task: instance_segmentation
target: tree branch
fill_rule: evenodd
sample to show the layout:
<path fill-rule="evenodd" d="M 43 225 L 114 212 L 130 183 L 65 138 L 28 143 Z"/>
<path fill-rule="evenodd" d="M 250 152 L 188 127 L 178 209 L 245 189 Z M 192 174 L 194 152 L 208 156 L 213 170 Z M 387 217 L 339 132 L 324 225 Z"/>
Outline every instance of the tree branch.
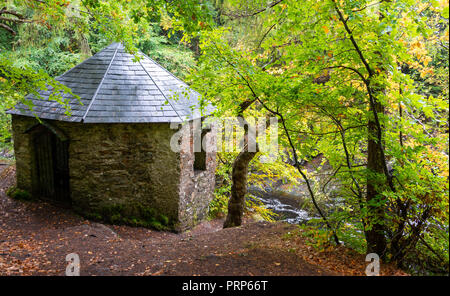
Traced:
<path fill-rule="evenodd" d="M 285 0 L 276 0 L 276 1 L 269 3 L 268 6 L 265 7 L 260 9 L 253 12 L 247 13 L 232 13 L 234 12 L 223 13 L 223 15 L 227 16 L 232 17 L 235 19 L 255 16 L 263 12 L 272 8 L 280 3 Z"/>
<path fill-rule="evenodd" d="M 1 23 L 0 22 L 0 27 L 4 29 L 10 33 L 14 36 L 16 35 L 16 32 L 10 27 L 5 24 Z"/>

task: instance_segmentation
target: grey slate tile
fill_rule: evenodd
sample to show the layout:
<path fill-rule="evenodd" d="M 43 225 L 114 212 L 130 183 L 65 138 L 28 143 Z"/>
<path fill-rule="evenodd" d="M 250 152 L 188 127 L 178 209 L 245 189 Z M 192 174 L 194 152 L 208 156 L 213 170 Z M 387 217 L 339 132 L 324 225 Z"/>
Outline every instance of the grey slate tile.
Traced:
<path fill-rule="evenodd" d="M 62 83 L 71 89 L 73 93 L 79 96 L 80 100 L 75 99 L 71 94 L 63 94 L 63 98 L 68 101 L 71 109 L 72 116 L 66 116 L 64 107 L 49 99 L 52 89 L 39 91 L 44 100 L 30 97 L 35 105 L 32 111 L 22 104 L 18 104 L 15 109 L 9 110 L 8 113 L 32 116 L 36 114 L 42 118 L 76 122 L 83 121 L 87 123 L 144 122 L 181 122 L 186 116 L 192 118 L 200 116 L 198 112 L 193 112 L 190 107 L 198 105 L 199 94 L 192 90 L 184 83 L 144 54 L 139 62 L 133 62 L 133 56 L 125 52 L 122 44 L 114 43 L 57 78 Z M 190 91 L 186 94 L 186 90 Z"/>

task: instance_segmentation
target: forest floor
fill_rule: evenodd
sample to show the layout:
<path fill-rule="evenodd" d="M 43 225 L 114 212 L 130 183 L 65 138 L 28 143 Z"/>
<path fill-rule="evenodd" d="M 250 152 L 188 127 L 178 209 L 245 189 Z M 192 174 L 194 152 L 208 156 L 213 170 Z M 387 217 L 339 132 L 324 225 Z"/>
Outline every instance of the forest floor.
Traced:
<path fill-rule="evenodd" d="M 242 227 L 222 229 L 222 220 L 205 221 L 190 231 L 179 234 L 134 227 L 101 224 L 84 219 L 69 209 L 59 208 L 45 202 L 23 202 L 14 200 L 6 196 L 6 190 L 14 184 L 15 167 L 0 160 L 0 275 L 64 275 L 67 266 L 66 255 L 70 253 L 76 253 L 80 256 L 81 275 L 256 275 L 287 275 L 298 276 L 335 275 L 365 275 L 366 262 L 364 256 L 344 247 L 334 247 L 321 252 L 309 245 L 296 226 L 282 223 L 255 222 L 247 219 Z M 381 275 L 407 275 L 390 265 L 381 263 Z"/>

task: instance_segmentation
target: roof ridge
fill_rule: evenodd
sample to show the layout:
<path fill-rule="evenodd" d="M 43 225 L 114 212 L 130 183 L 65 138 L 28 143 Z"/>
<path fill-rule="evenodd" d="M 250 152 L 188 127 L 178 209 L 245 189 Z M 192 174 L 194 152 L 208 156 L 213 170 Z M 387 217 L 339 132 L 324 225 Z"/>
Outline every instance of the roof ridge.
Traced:
<path fill-rule="evenodd" d="M 190 88 L 190 86 L 185 82 L 176 76 L 161 65 L 157 62 L 145 54 L 146 53 L 141 52 L 142 55 L 147 58 L 158 66 L 170 75 L 183 84 Z M 191 89 L 194 91 L 196 90 Z"/>
<path fill-rule="evenodd" d="M 164 67 L 156 61 L 151 58 L 145 54 L 146 53 L 141 52 L 144 57 L 145 57 L 158 66 L 163 70 L 182 84 L 188 89 L 188 92 L 192 92 L 197 93 L 200 97 L 201 95 L 201 94 L 195 90 L 189 85 L 171 72 L 169 71 Z M 198 100 L 193 106 L 197 107 L 199 103 Z M 145 69 L 144 66 L 143 68 Z M 188 99 L 189 101 L 189 98 Z"/>
<path fill-rule="evenodd" d="M 182 122 L 183 120 L 182 118 L 177 111 L 171 103 L 167 97 L 154 80 L 147 70 L 142 64 L 140 60 L 139 59 L 139 63 L 140 65 L 147 74 L 152 81 L 164 97 L 168 103 L 169 103 L 173 110 L 177 115 Z M 146 55 L 141 52 L 139 53 L 143 54 L 144 56 Z"/>
<path fill-rule="evenodd" d="M 191 91 L 195 92 L 201 96 L 201 94 L 195 90 L 189 85 L 184 81 L 182 80 L 174 74 L 173 73 L 169 71 L 164 67 L 160 64 L 148 56 L 146 54 L 142 53 L 143 55 L 158 66 L 166 72 L 177 80 L 184 85 Z"/>
<path fill-rule="evenodd" d="M 117 44 L 115 51 L 107 68 L 94 94 L 88 107 L 87 108 L 85 113 L 81 120 L 82 123 L 85 119 L 90 109 L 93 104 L 98 93 L 102 85 L 104 80 L 108 73 L 116 55 L 118 50 L 120 46 L 118 45 Z"/>
<path fill-rule="evenodd" d="M 88 61 L 99 54 L 100 53 L 107 49 L 112 45 L 114 44 L 114 43 L 109 46 L 106 47 L 100 51 L 99 51 L 93 55 L 83 61 L 77 65 L 72 68 L 68 70 L 62 74 L 56 77 L 55 76 L 55 81 L 56 80 L 71 72 L 73 70 L 84 64 L 84 63 Z"/>
<path fill-rule="evenodd" d="M 70 116 L 66 115 L 64 108 L 49 99 L 50 92 L 38 90 L 43 101 L 33 98 L 29 99 L 35 104 L 36 108 L 30 111 L 28 107 L 16 105 L 16 109 L 8 113 L 29 116 L 38 116 L 43 119 L 88 123 L 114 123 L 118 122 L 137 123 L 183 122 L 201 117 L 199 101 L 201 96 L 182 80 L 148 56 L 139 51 L 135 55 L 140 60 L 132 59 L 133 55 L 128 54 L 121 43 L 115 42 L 57 78 L 61 83 L 72 89 L 73 93 L 80 96 L 83 103 L 81 107 L 77 101 L 69 100 L 69 105 L 74 112 Z M 210 113 L 209 103 L 205 107 L 206 112 L 203 116 Z"/>
<path fill-rule="evenodd" d="M 80 66 L 81 66 L 86 62 L 90 60 L 111 46 L 112 45 L 117 43 L 113 43 L 111 44 L 100 51 L 99 51 L 93 55 L 84 60 L 83 61 L 72 68 L 63 73 L 59 75 L 54 78 L 56 80 L 60 83 L 58 79 L 59 79 L 68 74 L 72 71 Z M 30 93 L 29 93 L 25 95 L 25 97 L 29 97 L 33 95 Z"/>

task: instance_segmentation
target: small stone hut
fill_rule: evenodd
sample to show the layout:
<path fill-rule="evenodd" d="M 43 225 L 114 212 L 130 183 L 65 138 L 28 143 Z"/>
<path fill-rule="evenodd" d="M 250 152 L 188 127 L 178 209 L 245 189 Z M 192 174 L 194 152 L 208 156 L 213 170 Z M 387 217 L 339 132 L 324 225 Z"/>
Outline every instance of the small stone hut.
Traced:
<path fill-rule="evenodd" d="M 192 127 L 192 121 L 206 115 L 199 112 L 199 94 L 143 53 L 141 60 L 133 62 L 134 56 L 125 52 L 122 44 L 114 43 L 57 78 L 63 84 L 70 88 L 79 98 L 75 98 L 68 94 L 63 94 L 63 98 L 69 101 L 71 116 L 67 115 L 63 106 L 50 99 L 51 91 L 40 91 L 40 99 L 29 95 L 34 105 L 31 109 L 21 103 L 7 113 L 12 114 L 12 125 L 16 163 L 17 187 L 41 198 L 73 207 L 76 211 L 89 218 L 105 220 L 114 223 L 123 223 L 146 226 L 165 226 L 178 232 L 189 229 L 204 218 L 213 195 L 215 180 L 215 152 L 198 152 L 188 151 L 174 152 L 169 143 L 177 130 L 169 127 L 171 122 L 188 123 Z M 205 141 L 211 144 L 213 140 L 212 132 L 205 131 L 202 135 Z M 192 147 L 192 140 L 183 138 L 179 144 Z"/>

